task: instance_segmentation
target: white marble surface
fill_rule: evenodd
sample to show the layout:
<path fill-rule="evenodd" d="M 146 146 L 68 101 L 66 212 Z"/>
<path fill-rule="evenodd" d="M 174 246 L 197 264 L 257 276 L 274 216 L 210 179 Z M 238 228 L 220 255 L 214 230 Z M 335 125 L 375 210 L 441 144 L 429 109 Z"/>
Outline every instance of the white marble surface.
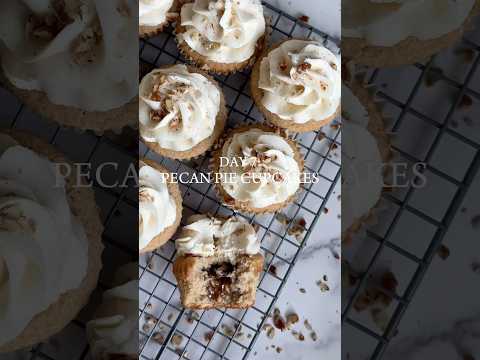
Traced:
<path fill-rule="evenodd" d="M 306 15 L 310 18 L 309 23 L 313 26 L 335 38 L 340 38 L 341 29 L 341 0 L 266 0 L 266 2 L 271 4 L 291 15 L 295 16 Z"/>

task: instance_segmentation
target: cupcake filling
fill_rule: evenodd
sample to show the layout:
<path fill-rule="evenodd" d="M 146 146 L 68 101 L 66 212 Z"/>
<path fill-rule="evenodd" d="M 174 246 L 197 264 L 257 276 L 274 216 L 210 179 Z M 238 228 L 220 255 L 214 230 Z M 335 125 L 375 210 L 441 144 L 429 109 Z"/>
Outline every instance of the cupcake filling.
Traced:
<path fill-rule="evenodd" d="M 195 2 L 185 4 L 181 10 L 181 25 L 185 27 L 185 31 L 177 35 L 179 42 L 186 42 L 190 48 L 212 61 L 226 64 L 242 62 L 248 59 L 254 54 L 257 42 L 265 34 L 265 19 L 263 13 L 263 8 L 259 0 L 195 0 Z"/>
<path fill-rule="evenodd" d="M 320 121 L 334 115 L 338 109 L 340 103 L 341 87 L 340 61 L 333 53 L 315 41 L 290 40 L 283 43 L 263 58 L 260 67 L 259 81 L 258 85 L 263 91 L 262 103 L 265 108 L 282 119 L 301 124 L 311 121 Z"/>
<path fill-rule="evenodd" d="M 232 199 L 245 203 L 248 207 L 263 208 L 286 201 L 297 192 L 300 186 L 300 166 L 295 158 L 295 153 L 291 146 L 284 138 L 277 134 L 253 128 L 247 131 L 235 134 L 232 139 L 225 144 L 222 151 L 222 159 L 228 159 L 228 163 L 224 166 L 220 167 L 219 172 L 225 175 L 230 181 L 220 184 Z"/>
<path fill-rule="evenodd" d="M 393 46 L 409 37 L 413 37 L 422 40 L 434 39 L 460 28 L 469 15 L 475 4 L 475 0 L 465 0 L 459 1 L 443 0 L 345 0 L 342 4 L 342 36 L 363 39 L 369 44 L 377 46 Z"/>
<path fill-rule="evenodd" d="M 204 76 L 197 73 L 190 73 L 185 65 L 175 65 L 167 69 L 157 69 L 146 75 L 140 83 L 140 101 L 139 105 L 140 131 L 141 135 L 145 141 L 157 143 L 163 148 L 178 151 L 188 151 L 213 134 L 221 103 L 221 95 L 217 87 Z"/>

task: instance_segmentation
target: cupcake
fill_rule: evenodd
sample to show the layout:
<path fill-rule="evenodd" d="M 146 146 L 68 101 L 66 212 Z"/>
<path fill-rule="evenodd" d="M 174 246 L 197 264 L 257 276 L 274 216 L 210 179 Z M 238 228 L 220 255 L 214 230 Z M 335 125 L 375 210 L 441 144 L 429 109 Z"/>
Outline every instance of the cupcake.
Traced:
<path fill-rule="evenodd" d="M 150 149 L 163 156 L 175 159 L 189 159 L 205 153 L 215 142 L 224 130 L 227 115 L 223 93 L 214 79 L 194 68 L 178 64 L 155 69 L 146 75 L 140 83 L 140 98 L 139 109 L 140 137 Z"/>
<path fill-rule="evenodd" d="M 93 319 L 86 324 L 86 332 L 91 354 L 93 360 L 117 359 L 130 360 L 134 360 L 138 359 L 138 351 L 139 347 L 138 340 L 138 291 L 139 287 L 138 274 L 138 263 L 130 263 L 120 268 L 115 276 L 112 288 L 104 292 L 102 298 L 102 302 L 96 311 Z"/>
<path fill-rule="evenodd" d="M 347 0 L 342 3 L 342 51 L 344 56 L 349 58 L 360 64 L 378 67 L 408 64 L 423 60 L 456 42 L 468 28 L 480 8 L 480 2 L 476 0 L 453 1 L 449 0 Z"/>
<path fill-rule="evenodd" d="M 24 133 L 9 132 L 0 134 L 0 301 L 2 308 L 0 315 L 0 353 L 12 351 L 34 345 L 47 339 L 60 331 L 75 318 L 88 301 L 91 293 L 96 286 L 101 265 L 101 255 L 103 248 L 101 240 L 102 228 L 92 189 L 78 183 L 77 171 L 70 167 L 71 174 L 64 176 L 59 172 L 69 164 L 61 154 L 44 142 Z"/>
<path fill-rule="evenodd" d="M 178 184 L 174 182 L 169 171 L 153 161 L 146 159 L 140 160 L 139 179 L 139 251 L 141 253 L 152 251 L 160 247 L 172 237 L 176 231 L 180 223 L 182 214 L 182 198 Z"/>
<path fill-rule="evenodd" d="M 352 237 L 362 226 L 368 220 L 375 215 L 375 211 L 378 207 L 384 186 L 386 174 L 388 170 L 387 165 L 391 159 L 390 141 L 384 129 L 384 122 L 380 112 L 368 91 L 353 80 L 352 82 L 344 83 L 342 87 L 342 209 L 342 240 L 348 243 Z"/>
<path fill-rule="evenodd" d="M 135 33 L 137 28 L 136 3 L 132 1 L 13 1 L 7 0 L 0 3 L 0 41 L 3 45 L 0 49 L 1 64 L 0 81 L 23 102 L 34 111 L 63 125 L 102 132 L 109 129 L 118 130 L 127 125 L 136 125 L 136 110 L 138 106 L 138 37 Z"/>
<path fill-rule="evenodd" d="M 251 80 L 251 90 L 252 96 L 257 106 L 269 122 L 279 127 L 298 132 L 303 132 L 315 130 L 332 121 L 340 113 L 341 83 L 341 72 L 340 59 L 329 50 L 316 41 L 291 39 L 281 42 L 265 53 L 257 62 L 253 70 Z"/>
<path fill-rule="evenodd" d="M 263 125 L 253 125 L 237 128 L 232 131 L 223 143 L 223 147 L 216 151 L 211 162 L 211 166 L 216 178 L 215 183 L 219 197 L 224 204 L 233 209 L 249 213 L 263 213 L 274 212 L 286 206 L 293 201 L 297 192 L 301 186 L 301 178 L 303 170 L 303 160 L 295 142 L 286 138 L 278 131 Z"/>
<path fill-rule="evenodd" d="M 185 57 L 204 70 L 222 74 L 226 74 L 239 71 L 253 64 L 258 56 L 263 50 L 267 41 L 266 30 L 266 23 L 261 2 L 257 0 L 197 0 L 187 3 L 182 6 L 176 29 L 178 45 L 180 50 Z"/>
<path fill-rule="evenodd" d="M 246 222 L 235 218 L 222 219 L 203 215 L 194 215 L 189 218 L 179 237 L 176 241 L 177 256 L 173 266 L 173 271 L 178 283 L 183 307 L 191 309 L 236 308 L 248 308 L 255 303 L 256 290 L 263 267 L 264 258 L 260 253 L 260 242 L 256 235 L 254 228 Z"/>
<path fill-rule="evenodd" d="M 176 13 L 177 7 L 177 0 L 140 0 L 139 5 L 139 35 L 143 38 L 153 36 L 161 33 L 171 20 L 175 19 L 178 14 Z"/>

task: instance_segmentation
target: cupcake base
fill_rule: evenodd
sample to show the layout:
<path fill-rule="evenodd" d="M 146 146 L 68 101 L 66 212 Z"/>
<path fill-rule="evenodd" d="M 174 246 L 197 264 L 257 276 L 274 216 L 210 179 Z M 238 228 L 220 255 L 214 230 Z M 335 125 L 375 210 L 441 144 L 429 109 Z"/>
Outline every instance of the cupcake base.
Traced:
<path fill-rule="evenodd" d="M 304 166 L 304 160 L 295 142 L 287 138 L 280 129 L 273 128 L 262 124 L 252 125 L 242 126 L 234 129 L 230 132 L 219 142 L 218 147 L 212 156 L 210 164 L 211 171 L 214 173 L 219 173 L 223 147 L 230 141 L 235 134 L 247 131 L 251 129 L 260 129 L 269 132 L 275 133 L 284 138 L 289 144 L 294 152 L 294 157 L 302 173 Z M 246 213 L 256 214 L 273 213 L 286 207 L 294 201 L 301 186 L 299 188 L 297 192 L 281 203 L 272 204 L 266 207 L 260 208 L 253 207 L 247 202 L 243 202 L 232 198 L 225 190 L 220 182 L 215 184 L 216 193 L 221 202 L 228 207 L 241 212 Z"/>
<path fill-rule="evenodd" d="M 201 257 L 189 255 L 179 257 L 174 261 L 173 271 L 179 285 L 181 300 L 184 307 L 190 309 L 235 308 L 248 308 L 254 304 L 257 287 L 264 260 L 262 255 L 239 255 L 234 262 L 218 257 Z"/>
<path fill-rule="evenodd" d="M 292 39 L 288 39 L 279 43 L 278 43 L 271 48 L 264 51 L 255 64 L 252 71 L 250 83 L 251 94 L 256 106 L 264 116 L 267 121 L 275 126 L 295 132 L 305 132 L 317 130 L 333 121 L 340 113 L 341 104 L 339 104 L 335 113 L 325 119 L 315 120 L 311 120 L 305 123 L 296 123 L 292 121 L 283 119 L 271 112 L 263 105 L 262 101 L 265 91 L 258 86 L 260 74 L 260 68 L 262 59 L 266 57 L 269 52 L 279 47 L 286 41 L 290 40 Z"/>
<path fill-rule="evenodd" d="M 184 41 L 180 42 L 177 35 L 185 32 L 186 28 L 182 26 L 180 21 L 178 21 L 176 27 L 177 41 L 178 47 L 182 55 L 190 62 L 194 64 L 201 69 L 213 73 L 227 75 L 231 73 L 237 72 L 253 66 L 256 60 L 267 46 L 268 38 L 267 29 L 265 34 L 257 41 L 256 47 L 254 52 L 250 58 L 240 63 L 220 63 L 209 60 L 206 56 L 202 55 L 194 50 Z"/>
<path fill-rule="evenodd" d="M 367 90 L 354 80 L 345 84 L 365 108 L 369 116 L 369 121 L 367 129 L 374 137 L 376 140 L 380 155 L 384 163 L 386 164 L 390 162 L 392 158 L 391 145 L 390 139 L 385 130 L 385 126 L 383 118 L 380 111 Z M 351 241 L 352 238 L 362 227 L 366 223 L 375 215 L 375 212 L 380 202 L 380 199 L 376 205 L 360 218 L 356 218 L 352 224 L 346 230 L 342 231 L 342 243 L 347 244 Z M 385 169 L 384 177 L 389 169 Z"/>
<path fill-rule="evenodd" d="M 93 191 L 89 188 L 76 186 L 76 173 L 65 178 L 67 199 L 72 212 L 84 227 L 88 242 L 88 263 L 87 274 L 79 288 L 67 292 L 63 294 L 43 312 L 35 316 L 20 335 L 14 340 L 0 347 L 0 353 L 13 351 L 31 346 L 45 340 L 59 332 L 72 321 L 87 303 L 91 293 L 96 288 L 100 270 L 102 266 L 101 259 L 103 248 L 101 237 L 103 227 L 100 221 L 99 212 L 96 205 Z M 3 131 L 21 145 L 57 163 L 67 163 L 66 158 L 50 145 L 26 133 L 13 131 Z"/>
<path fill-rule="evenodd" d="M 474 17 L 480 13 L 480 3 L 478 0 L 470 14 L 461 27 L 438 38 L 427 40 L 421 40 L 415 37 L 409 37 L 394 46 L 377 46 L 368 44 L 364 39 L 346 37 L 342 38 L 342 55 L 347 59 L 354 61 L 355 63 L 374 67 L 384 67 L 405 65 L 424 60 L 450 46 L 463 36 L 465 31 L 468 31 L 472 25 Z"/>
<path fill-rule="evenodd" d="M 223 133 L 227 120 L 227 113 L 226 102 L 222 90 L 216 81 L 209 75 L 202 71 L 191 66 L 187 66 L 189 72 L 200 74 L 204 76 L 213 84 L 214 84 L 219 91 L 220 95 L 220 104 L 219 111 L 217 115 L 214 129 L 212 134 L 207 138 L 203 140 L 192 148 L 185 151 L 178 151 L 162 148 L 158 143 L 146 141 L 142 139 L 146 146 L 156 153 L 167 158 L 183 160 L 188 160 L 199 156 L 208 151 Z M 160 67 L 160 69 L 170 67 L 170 65 Z"/>
<path fill-rule="evenodd" d="M 142 249 L 139 249 L 139 253 L 141 254 L 153 251 L 158 248 L 165 244 L 175 233 L 180 223 L 182 216 L 183 207 L 182 206 L 182 198 L 180 190 L 178 184 L 173 182 L 167 182 L 167 186 L 169 194 L 173 197 L 176 207 L 176 217 L 174 223 L 168 227 L 149 242 L 147 246 Z M 162 173 L 171 173 L 168 170 L 154 161 L 147 159 L 142 159 L 140 162 L 140 166 L 141 168 L 143 163 L 153 168 Z"/>
<path fill-rule="evenodd" d="M 11 83 L 4 74 L 0 70 L 0 82 L 8 90 L 16 96 L 27 106 L 32 110 L 49 120 L 54 121 L 63 126 L 78 128 L 82 130 L 92 130 L 100 135 L 109 130 L 116 132 L 120 132 L 124 127 L 128 126 L 136 128 L 138 120 L 138 97 L 136 97 L 126 104 L 120 107 L 107 111 L 86 111 L 78 108 L 54 104 L 50 102 L 46 93 L 35 90 L 26 90 L 18 88 Z"/>

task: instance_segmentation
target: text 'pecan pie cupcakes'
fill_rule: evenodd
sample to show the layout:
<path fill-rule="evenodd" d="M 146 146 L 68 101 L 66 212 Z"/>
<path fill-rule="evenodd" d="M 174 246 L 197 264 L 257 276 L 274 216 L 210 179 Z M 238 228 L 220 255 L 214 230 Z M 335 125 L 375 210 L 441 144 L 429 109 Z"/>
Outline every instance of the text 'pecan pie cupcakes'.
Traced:
<path fill-rule="evenodd" d="M 182 6 L 176 29 L 178 42 L 180 50 L 186 58 L 204 70 L 224 74 L 239 71 L 253 64 L 255 60 L 265 47 L 267 39 L 265 18 L 260 0 L 196 0 L 187 3 Z"/>
<path fill-rule="evenodd" d="M 118 130 L 127 125 L 137 126 L 136 117 L 138 86 L 138 65 L 137 6 L 137 2 L 120 0 L 106 1 L 97 0 L 43 1 L 24 1 L 6 0 L 0 2 L 0 43 L 4 43 L 0 49 L 2 74 L 1 81 L 30 108 L 49 119 L 64 125 L 101 132 L 111 129 Z"/>
<path fill-rule="evenodd" d="M 139 347 L 138 338 L 138 307 L 139 303 L 138 296 L 139 283 L 138 278 L 138 263 L 132 263 L 121 266 L 117 271 L 111 288 L 103 293 L 102 298 L 102 302 L 97 309 L 94 315 L 94 319 L 90 321 L 86 324 L 86 333 L 88 341 L 90 345 L 90 352 L 93 360 L 115 359 L 132 360 L 138 359 L 138 351 Z"/>
<path fill-rule="evenodd" d="M 384 129 L 384 123 L 381 113 L 368 91 L 358 83 L 353 80 L 342 85 L 342 180 L 342 241 L 349 242 L 351 238 L 372 215 L 378 207 L 385 182 L 385 178 L 391 158 L 390 140 Z"/>
<path fill-rule="evenodd" d="M 140 98 L 139 109 L 140 135 L 147 146 L 160 155 L 176 159 L 187 159 L 198 156 L 206 152 L 216 141 L 222 133 L 225 126 L 227 115 L 224 96 L 220 88 L 213 78 L 194 68 L 178 64 L 153 70 L 144 77 L 140 84 Z"/>
<path fill-rule="evenodd" d="M 103 248 L 101 240 L 102 228 L 92 189 L 79 182 L 78 174 L 62 155 L 49 145 L 25 133 L 0 133 L 0 305 L 0 354 L 31 346 L 47 339 L 60 331 L 72 321 L 86 304 L 97 283 Z M 65 177 L 60 170 L 69 168 Z"/>
<path fill-rule="evenodd" d="M 278 44 L 264 54 L 262 58 L 258 60 L 252 72 L 251 85 L 252 96 L 257 106 L 269 122 L 275 125 L 292 131 L 301 132 L 316 130 L 333 120 L 340 113 L 341 83 L 341 73 L 340 58 L 316 41 L 292 39 Z"/>
<path fill-rule="evenodd" d="M 162 245 L 172 237 L 180 224 L 182 213 L 182 199 L 178 183 L 174 182 L 170 172 L 152 160 L 144 159 L 140 161 L 139 178 L 139 252 L 143 253 L 154 250 Z"/>
<path fill-rule="evenodd" d="M 153 36 L 162 32 L 165 27 L 168 26 L 169 22 L 173 20 L 178 16 L 177 9 L 179 0 L 140 0 L 139 5 L 139 34 L 142 38 Z"/>
<path fill-rule="evenodd" d="M 303 169 L 303 159 L 295 142 L 282 135 L 278 130 L 262 125 L 252 125 L 238 128 L 233 130 L 223 144 L 222 148 L 216 151 L 211 162 L 211 166 L 216 178 L 215 183 L 219 197 L 224 204 L 236 210 L 252 213 L 263 213 L 274 212 L 286 206 L 293 201 L 301 185 Z"/>
<path fill-rule="evenodd" d="M 450 46 L 461 37 L 473 22 L 473 18 L 477 15 L 480 9 L 480 0 L 466 0 L 460 1 L 442 0 L 345 0 L 342 3 L 342 51 L 344 56 L 360 64 L 378 67 L 408 64 L 423 60 L 445 48 Z"/>
<path fill-rule="evenodd" d="M 260 253 L 260 242 L 252 225 L 236 218 L 221 219 L 204 215 L 195 215 L 190 217 L 176 242 L 178 256 L 173 264 L 173 271 L 179 285 L 182 303 L 184 307 L 192 309 L 229 308 L 248 308 L 255 303 L 256 290 L 263 265 L 264 258 Z"/>

